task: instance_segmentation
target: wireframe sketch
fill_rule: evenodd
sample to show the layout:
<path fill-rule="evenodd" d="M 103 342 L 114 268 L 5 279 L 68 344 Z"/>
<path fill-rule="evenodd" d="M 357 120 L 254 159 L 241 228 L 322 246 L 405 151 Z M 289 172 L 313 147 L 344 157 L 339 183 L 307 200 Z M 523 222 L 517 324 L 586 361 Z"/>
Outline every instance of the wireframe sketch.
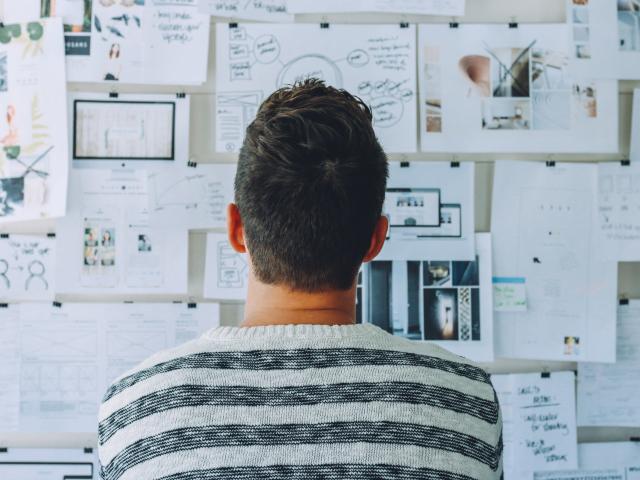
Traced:
<path fill-rule="evenodd" d="M 402 152 L 416 151 L 411 127 L 415 127 L 416 74 L 412 58 L 415 53 L 414 27 L 376 26 L 375 33 L 365 26 L 333 26 L 329 29 L 320 29 L 315 25 L 283 25 L 269 26 L 253 24 L 243 24 L 233 28 L 220 28 L 217 32 L 217 84 L 219 88 L 216 120 L 217 124 L 217 151 L 237 151 L 241 145 L 246 125 L 252 120 L 259 102 L 276 89 L 311 78 L 320 79 L 333 86 L 346 89 L 368 102 L 372 110 L 376 130 L 386 150 Z"/>
<path fill-rule="evenodd" d="M 248 270 L 248 266 L 245 259 L 240 255 L 235 252 L 227 242 L 219 242 L 217 246 L 218 263 L 217 280 L 217 284 L 218 288 L 245 288 L 246 284 L 246 278 Z"/>

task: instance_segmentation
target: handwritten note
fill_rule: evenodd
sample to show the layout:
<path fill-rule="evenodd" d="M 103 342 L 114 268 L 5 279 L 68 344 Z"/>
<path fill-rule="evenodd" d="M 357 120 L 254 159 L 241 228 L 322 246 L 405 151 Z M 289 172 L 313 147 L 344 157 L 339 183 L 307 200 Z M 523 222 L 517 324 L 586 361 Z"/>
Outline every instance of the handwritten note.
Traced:
<path fill-rule="evenodd" d="M 492 375 L 492 381 L 500 402 L 503 416 L 505 449 L 504 454 L 504 462 L 505 478 L 529 478 L 533 472 L 544 471 L 553 471 L 577 468 L 577 447 L 575 401 L 575 380 L 573 372 L 559 372 L 548 375 L 540 374 Z"/>
<path fill-rule="evenodd" d="M 516 278 L 498 277 L 493 277 L 494 311 L 503 312 L 523 312 L 527 310 L 526 289 L 526 280 L 520 277 Z"/>
<path fill-rule="evenodd" d="M 292 21 L 294 17 L 288 12 L 288 0 L 201 0 L 200 5 L 200 12 L 219 17 L 245 19 L 252 20 L 278 22 L 283 22 Z"/>
<path fill-rule="evenodd" d="M 598 166 L 599 184 L 599 225 L 601 246 L 600 250 L 609 260 L 620 261 L 640 261 L 640 162 L 625 166 L 615 163 L 602 163 Z"/>

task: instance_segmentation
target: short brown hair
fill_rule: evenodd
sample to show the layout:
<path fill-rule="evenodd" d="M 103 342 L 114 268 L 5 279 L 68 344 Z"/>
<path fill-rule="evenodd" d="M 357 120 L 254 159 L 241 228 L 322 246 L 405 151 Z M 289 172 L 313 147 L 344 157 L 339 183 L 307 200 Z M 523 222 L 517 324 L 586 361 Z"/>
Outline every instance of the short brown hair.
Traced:
<path fill-rule="evenodd" d="M 257 278 L 264 283 L 286 285 L 291 289 L 310 292 L 335 289 L 344 290 L 351 288 L 363 259 L 368 250 L 374 230 L 382 211 L 388 173 L 387 158 L 374 133 L 371 110 L 363 101 L 346 91 L 327 86 L 320 80 L 310 79 L 275 91 L 261 106 L 254 121 L 249 125 L 240 154 L 235 184 L 235 199 L 243 222 L 246 242 Z"/>

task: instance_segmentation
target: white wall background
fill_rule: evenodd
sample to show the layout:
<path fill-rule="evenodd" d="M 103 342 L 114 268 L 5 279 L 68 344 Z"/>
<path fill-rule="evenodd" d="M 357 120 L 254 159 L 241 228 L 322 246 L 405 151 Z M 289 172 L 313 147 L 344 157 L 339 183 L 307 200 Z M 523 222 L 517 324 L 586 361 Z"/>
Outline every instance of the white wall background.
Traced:
<path fill-rule="evenodd" d="M 476 232 L 491 231 L 491 202 L 493 161 L 503 159 L 574 161 L 615 161 L 628 158 L 630 138 L 632 97 L 634 88 L 640 88 L 640 82 L 620 82 L 620 156 L 588 155 L 451 155 L 421 154 L 394 156 L 390 160 L 426 161 L 443 160 L 476 161 Z M 524 23 L 565 22 L 565 0 L 467 0 L 467 16 L 455 19 L 461 23 L 505 23 L 513 21 Z M 214 153 L 214 99 L 215 85 L 214 26 L 211 35 L 208 82 L 202 86 L 179 90 L 191 94 L 190 150 L 192 159 L 201 162 L 235 162 L 235 155 Z M 95 434 L 0 434 L 0 447 L 75 447 L 96 446 Z M 416 23 L 441 23 L 453 20 L 448 18 L 379 14 L 355 15 L 300 16 L 299 21 L 316 23 L 322 21 L 337 23 L 394 23 L 405 21 Z M 190 235 L 190 275 L 189 300 L 201 301 L 205 255 L 205 232 L 195 232 Z M 486 366 L 490 372 L 509 373 L 568 370 L 575 370 L 576 364 L 566 363 L 501 360 Z M 633 436 L 640 437 L 640 428 L 579 428 L 579 441 L 624 441 Z M 619 293 L 629 298 L 640 298 L 640 263 L 619 265 Z M 222 304 L 221 312 L 223 325 L 237 325 L 242 317 L 242 304 Z M 176 93 L 176 88 L 162 87 L 128 87 L 119 85 L 116 90 L 122 93 Z M 113 86 L 82 84 L 70 84 L 70 90 L 100 92 L 109 91 Z M 125 297 L 60 297 L 60 301 L 124 301 Z M 24 226 L 20 231 L 34 233 L 53 230 L 49 228 Z M 155 297 L 135 298 L 140 301 L 173 301 L 181 298 Z M 5 231 L 18 233 L 14 228 Z"/>

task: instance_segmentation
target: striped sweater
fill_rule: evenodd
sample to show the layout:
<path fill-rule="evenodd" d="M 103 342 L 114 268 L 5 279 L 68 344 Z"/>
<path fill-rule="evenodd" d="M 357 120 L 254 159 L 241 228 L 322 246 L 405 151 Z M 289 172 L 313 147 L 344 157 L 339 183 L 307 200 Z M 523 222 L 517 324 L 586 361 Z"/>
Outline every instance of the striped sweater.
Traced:
<path fill-rule="evenodd" d="M 436 346 L 412 342 L 392 336 L 372 325 L 329 326 L 292 325 L 248 328 L 220 327 L 181 347 L 159 353 L 115 381 L 105 394 L 99 418 L 99 455 L 103 480 L 227 480 L 297 480 L 408 479 L 449 480 L 500 479 L 502 474 L 502 450 L 501 419 L 497 398 L 485 371 Z"/>

